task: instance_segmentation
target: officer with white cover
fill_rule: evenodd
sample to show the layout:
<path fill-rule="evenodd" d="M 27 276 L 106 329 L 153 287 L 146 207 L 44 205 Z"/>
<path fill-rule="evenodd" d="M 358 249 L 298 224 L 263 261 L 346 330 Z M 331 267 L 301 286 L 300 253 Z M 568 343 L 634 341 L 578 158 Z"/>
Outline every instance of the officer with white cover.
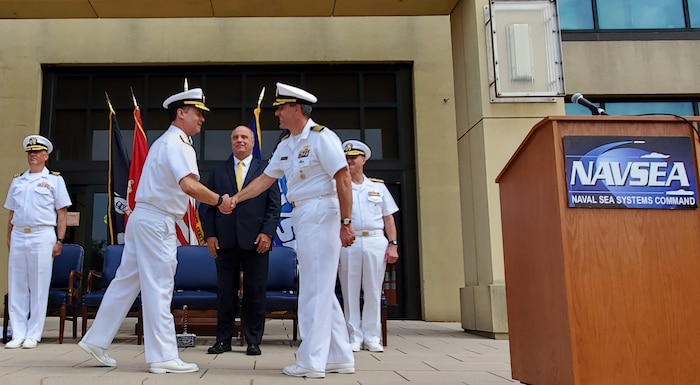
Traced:
<path fill-rule="evenodd" d="M 177 262 L 177 243 L 174 222 L 185 214 L 189 197 L 219 208 L 226 215 L 232 211 L 232 200 L 228 195 L 220 196 L 199 182 L 200 177 L 197 164 L 195 151 L 190 142 L 190 137 L 200 132 L 205 119 L 204 115 L 209 109 L 205 104 L 202 89 L 197 88 L 170 96 L 162 104 L 169 112 L 172 124 L 151 146 L 143 168 L 139 186 L 135 197 L 136 205 L 130 217 L 125 233 L 125 241 L 122 259 L 114 280 L 110 283 L 92 326 L 78 345 L 104 366 L 117 366 L 117 361 L 110 357 L 107 350 L 139 292 L 142 299 L 145 359 L 150 365 L 150 373 L 188 373 L 198 371 L 198 366 L 194 363 L 183 362 L 179 357 L 173 317 L 170 310 Z"/>
<path fill-rule="evenodd" d="M 383 181 L 379 179 L 369 178 L 364 175 L 364 166 L 371 156 L 371 150 L 365 143 L 355 140 L 347 140 L 343 145 L 352 180 L 353 203 L 352 210 L 352 221 L 356 231 L 357 240 L 350 247 L 341 249 L 339 275 L 343 297 L 344 311 L 353 351 L 359 351 L 362 347 L 373 352 L 384 352 L 381 340 L 381 325 L 380 302 L 386 264 L 398 261 L 398 249 L 397 232 L 393 214 L 398 211 L 398 207 Z M 360 310 L 360 294 L 362 290 L 364 305 Z"/>
<path fill-rule="evenodd" d="M 322 378 L 328 373 L 355 373 L 354 360 L 345 323 L 339 303 L 334 293 L 341 246 L 347 247 L 354 242 L 355 236 L 350 217 L 352 212 L 352 196 L 349 173 L 340 140 L 336 134 L 326 127 L 316 124 L 310 117 L 312 103 L 317 103 L 317 98 L 308 92 L 293 86 L 277 83 L 276 115 L 280 122 L 280 128 L 289 130 L 289 134 L 283 137 L 264 172 L 233 197 L 235 203 L 257 196 L 283 176 L 287 179 L 287 199 L 293 206 L 292 216 L 295 228 L 299 275 L 299 301 L 298 308 L 299 328 L 302 341 L 297 353 L 296 364 L 287 366 L 283 370 L 283 374 L 299 377 Z"/>
<path fill-rule="evenodd" d="M 8 228 L 9 263 L 8 270 L 8 311 L 13 330 L 13 338 L 4 347 L 10 349 L 21 347 L 27 349 L 35 348 L 41 339 L 45 321 L 54 257 L 60 255 L 66 231 L 67 221 L 67 209 L 71 204 L 65 182 L 58 172 L 50 172 L 46 166 L 49 155 L 53 149 L 52 143 L 45 137 L 38 135 L 30 135 L 24 139 L 23 146 L 27 154 L 29 169 L 20 174 L 16 174 L 9 188 L 4 207 L 10 210 Z"/>

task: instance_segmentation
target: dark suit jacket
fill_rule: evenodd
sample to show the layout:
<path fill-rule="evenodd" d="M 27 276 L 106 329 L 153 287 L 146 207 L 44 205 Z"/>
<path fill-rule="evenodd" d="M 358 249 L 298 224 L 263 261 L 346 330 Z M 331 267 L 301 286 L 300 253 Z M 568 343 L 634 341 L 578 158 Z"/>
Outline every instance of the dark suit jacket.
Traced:
<path fill-rule="evenodd" d="M 253 250 L 258 247 L 254 243 L 258 234 L 263 233 L 268 234 L 274 239 L 280 216 L 281 203 L 280 190 L 276 182 L 269 189 L 258 196 L 238 204 L 232 214 L 224 215 L 216 207 L 205 204 L 200 204 L 200 216 L 205 238 L 217 236 L 220 248 L 231 248 L 238 244 L 242 249 Z M 206 185 L 213 191 L 221 195 L 226 194 L 233 195 L 238 192 L 236 186 L 234 170 L 234 159 L 233 155 L 226 161 L 216 166 L 212 171 Z M 247 174 L 243 184 L 245 186 L 262 173 L 267 165 L 267 162 L 253 158 Z"/>

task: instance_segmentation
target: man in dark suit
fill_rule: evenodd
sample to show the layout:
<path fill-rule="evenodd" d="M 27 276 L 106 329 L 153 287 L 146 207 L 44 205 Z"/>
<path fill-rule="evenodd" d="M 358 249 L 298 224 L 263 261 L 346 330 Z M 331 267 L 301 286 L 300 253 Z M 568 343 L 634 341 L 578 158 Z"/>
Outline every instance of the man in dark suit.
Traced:
<path fill-rule="evenodd" d="M 207 350 L 209 354 L 220 354 L 231 349 L 237 303 L 238 303 L 239 275 L 242 266 L 244 287 L 241 314 L 243 333 L 248 344 L 246 355 L 261 355 L 260 345 L 264 331 L 266 290 L 269 253 L 279 220 L 281 204 L 279 187 L 275 182 L 266 192 L 238 206 L 236 211 L 229 215 L 222 215 L 217 208 L 201 203 L 200 216 L 209 251 L 216 261 L 218 283 L 217 298 L 217 339 L 215 344 Z M 233 195 L 263 172 L 268 163 L 252 157 L 254 143 L 253 132 L 249 127 L 240 125 L 233 130 L 231 136 L 232 157 L 212 170 L 207 186 L 216 193 Z"/>

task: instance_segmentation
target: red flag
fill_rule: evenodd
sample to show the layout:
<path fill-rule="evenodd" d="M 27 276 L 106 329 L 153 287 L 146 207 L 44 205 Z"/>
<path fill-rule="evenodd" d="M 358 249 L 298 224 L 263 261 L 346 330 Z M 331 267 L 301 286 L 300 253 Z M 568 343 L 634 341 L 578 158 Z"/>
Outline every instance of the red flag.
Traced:
<path fill-rule="evenodd" d="M 176 221 L 176 234 L 179 245 L 202 245 L 206 244 L 204 237 L 203 231 L 198 213 L 195 207 L 195 200 L 191 197 L 186 212 L 182 219 Z"/>
<path fill-rule="evenodd" d="M 134 209 L 136 203 L 135 200 L 135 196 L 141 175 L 143 166 L 147 157 L 148 149 L 147 138 L 144 130 L 139 107 L 135 104 L 135 106 L 133 114 L 135 123 L 132 150 L 132 157 L 130 165 L 127 192 L 127 198 L 129 209 L 128 214 Z"/>

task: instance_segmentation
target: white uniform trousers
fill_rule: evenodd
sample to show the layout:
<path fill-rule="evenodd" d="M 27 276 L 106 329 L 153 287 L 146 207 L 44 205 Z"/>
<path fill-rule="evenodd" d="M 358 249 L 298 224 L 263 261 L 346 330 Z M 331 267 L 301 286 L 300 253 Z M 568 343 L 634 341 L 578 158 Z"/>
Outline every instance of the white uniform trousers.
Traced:
<path fill-rule="evenodd" d="M 125 243 L 121 262 L 114 279 L 109 285 L 92 326 L 83 338 L 85 342 L 107 349 L 118 331 L 122 322 L 140 291 L 142 295 L 143 325 L 146 363 L 161 362 L 179 358 L 173 317 L 170 309 L 177 263 L 176 254 L 175 218 L 143 203 L 138 203 L 129 220 L 125 235 Z"/>
<path fill-rule="evenodd" d="M 310 370 L 324 372 L 327 363 L 354 363 L 354 358 L 341 308 L 335 294 L 335 284 L 337 275 L 340 249 L 341 249 L 339 204 L 337 198 L 311 199 L 293 210 L 292 215 L 295 225 L 295 230 L 299 272 L 299 303 L 298 307 L 299 329 L 302 341 L 297 352 L 297 365 Z"/>
<path fill-rule="evenodd" d="M 359 235 L 353 245 L 341 250 L 340 258 L 339 279 L 341 284 L 344 306 L 344 312 L 351 343 L 381 343 L 381 295 L 386 263 L 384 258 L 388 243 L 387 239 L 381 234 L 363 237 Z M 364 305 L 360 308 L 360 296 L 362 290 Z"/>
<path fill-rule="evenodd" d="M 30 338 L 40 342 L 45 322 L 53 264 L 52 250 L 56 240 L 54 226 L 42 226 L 31 228 L 31 232 L 25 233 L 24 228 L 15 226 L 12 230 L 8 269 L 8 312 L 13 331 L 13 338 L 24 339 Z"/>

